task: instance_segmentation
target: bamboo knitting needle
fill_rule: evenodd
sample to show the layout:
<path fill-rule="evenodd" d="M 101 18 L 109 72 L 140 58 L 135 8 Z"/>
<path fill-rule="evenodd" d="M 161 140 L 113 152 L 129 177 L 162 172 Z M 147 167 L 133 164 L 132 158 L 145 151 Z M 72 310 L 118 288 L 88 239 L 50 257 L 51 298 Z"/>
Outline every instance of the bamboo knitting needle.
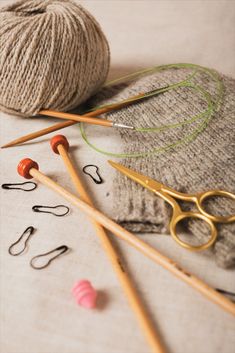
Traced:
<path fill-rule="evenodd" d="M 235 316 L 235 304 L 194 275 L 190 273 L 175 262 L 161 253 L 157 250 L 136 237 L 135 235 L 129 232 L 96 209 L 87 204 L 42 173 L 38 170 L 39 168 L 37 163 L 28 158 L 21 160 L 18 166 L 18 173 L 27 179 L 34 178 L 54 191 L 70 202 L 89 216 L 120 238 L 152 260 L 157 263 L 201 293 L 213 302 Z"/>
<path fill-rule="evenodd" d="M 160 340 L 146 311 L 127 273 L 117 252 L 113 246 L 104 228 L 92 218 L 93 224 L 105 250 L 118 277 L 124 291 L 133 309 L 151 347 L 153 352 L 160 353 L 164 353 L 165 351 Z M 69 148 L 69 144 L 65 136 L 61 135 L 55 135 L 50 141 L 52 149 L 55 153 L 60 155 L 73 182 L 82 200 L 93 207 L 94 207 L 92 200 L 85 189 L 71 160 L 68 153 Z"/>
<path fill-rule="evenodd" d="M 56 131 L 73 125 L 79 123 L 73 120 L 69 120 L 64 122 L 56 124 L 52 126 L 24 136 L 16 139 L 0 147 L 2 148 L 6 148 L 14 146 L 34 139 Z M 146 97 L 146 93 L 142 93 L 137 95 L 118 103 L 111 104 L 91 112 L 85 114 L 83 117 L 95 117 L 108 112 L 120 109 L 135 102 L 136 100 L 141 99 Z M 44 115 L 48 115 L 56 117 L 59 112 L 48 110 L 43 110 L 38 113 Z M 65 117 L 71 114 L 65 113 L 60 113 Z M 123 125 L 123 127 L 127 127 L 127 125 Z M 158 90 L 153 90 L 152 93 L 156 91 Z M 152 94 L 149 91 L 148 94 Z M 131 128 L 135 129 L 132 126 Z M 117 123 L 112 123 L 115 124 Z"/>
<path fill-rule="evenodd" d="M 89 115 L 90 113 L 85 114 L 87 115 L 80 115 L 68 113 L 61 112 L 57 111 L 45 110 L 40 112 L 40 115 L 43 115 L 51 117 L 55 117 L 61 119 L 69 120 L 77 122 L 82 122 L 90 124 L 103 126 L 108 127 L 114 127 L 121 128 L 134 129 L 134 127 L 132 126 L 127 125 L 119 123 L 104 119 L 90 117 Z"/>

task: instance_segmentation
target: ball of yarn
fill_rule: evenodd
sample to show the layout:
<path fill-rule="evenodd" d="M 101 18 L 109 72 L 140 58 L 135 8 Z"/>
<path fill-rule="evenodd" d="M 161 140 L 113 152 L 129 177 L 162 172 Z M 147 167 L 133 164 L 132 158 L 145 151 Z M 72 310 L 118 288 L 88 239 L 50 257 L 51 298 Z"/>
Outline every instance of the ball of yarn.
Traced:
<path fill-rule="evenodd" d="M 22 0 L 0 9 L 0 109 L 6 112 L 24 116 L 36 115 L 41 109 L 68 110 L 74 108 L 91 96 L 104 82 L 108 74 L 110 58 L 108 43 L 99 25 L 91 14 L 75 2 L 68 0 Z"/>

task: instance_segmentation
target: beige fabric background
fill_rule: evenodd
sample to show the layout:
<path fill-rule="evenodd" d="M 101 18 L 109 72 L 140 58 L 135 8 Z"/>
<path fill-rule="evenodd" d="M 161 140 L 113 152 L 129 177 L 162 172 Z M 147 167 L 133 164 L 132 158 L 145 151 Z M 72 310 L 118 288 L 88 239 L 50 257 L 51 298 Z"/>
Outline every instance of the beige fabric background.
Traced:
<path fill-rule="evenodd" d="M 0 313 L 1 317 L 0 334 L 0 353 L 146 353 L 150 351 L 128 304 L 90 223 L 85 216 L 73 208 L 68 216 L 59 219 L 50 215 L 32 213 L 31 207 L 36 204 L 56 205 L 64 201 L 41 185 L 32 193 L 1 190 L 1 227 L 0 262 L 1 280 Z M 110 42 L 112 58 L 110 77 L 115 77 L 138 68 L 173 62 L 192 62 L 211 67 L 235 77 L 234 43 L 235 2 L 229 1 L 80 1 L 99 20 Z M 235 324 L 233 318 L 190 288 L 125 244 L 118 242 L 130 271 L 170 353 L 232 353 L 235 345 Z M 16 148 L 1 150 L 1 183 L 22 181 L 16 173 L 16 165 L 21 158 L 28 156 L 38 161 L 42 170 L 67 188 L 74 190 L 59 158 L 52 153 L 48 144 L 48 136 Z M 214 287 L 235 291 L 234 271 L 226 271 L 217 268 L 209 255 L 190 253 L 178 247 L 170 236 L 143 235 L 144 239 Z M 99 155 L 85 145 L 80 137 L 78 128 L 74 126 L 63 131 L 73 147 L 72 154 L 79 168 L 88 163 L 95 163 L 100 167 L 105 183 L 98 186 L 84 176 L 88 187 L 92 192 L 98 207 L 112 217 L 112 186 L 113 170 L 106 164 L 106 157 Z M 0 113 L 1 144 L 21 135 L 50 125 L 57 120 L 41 118 L 36 121 L 22 119 Z M 80 278 L 88 278 L 101 293 L 97 311 L 89 311 L 76 306 L 70 292 L 73 283 Z M 63 244 L 68 245 L 72 250 L 43 271 L 35 271 L 29 267 L 29 261 L 33 256 Z M 28 251 L 20 257 L 8 256 L 7 249 L 29 224 L 38 229 L 30 242 Z M 109 130 L 90 126 L 89 130 L 94 140 L 103 147 L 121 148 L 118 137 Z M 3 0 L 0 5 L 11 2 Z"/>

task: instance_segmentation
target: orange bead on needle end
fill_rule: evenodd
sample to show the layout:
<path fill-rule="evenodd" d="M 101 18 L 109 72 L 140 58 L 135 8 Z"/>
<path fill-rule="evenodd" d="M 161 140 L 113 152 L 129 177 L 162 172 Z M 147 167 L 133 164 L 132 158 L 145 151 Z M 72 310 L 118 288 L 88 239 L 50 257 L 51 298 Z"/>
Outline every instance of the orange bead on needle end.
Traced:
<path fill-rule="evenodd" d="M 30 175 L 30 171 L 33 167 L 34 168 L 38 170 L 39 170 L 39 167 L 37 163 L 31 159 L 29 158 L 25 158 L 20 161 L 17 168 L 18 174 L 27 179 L 31 179 L 34 178 Z"/>
<path fill-rule="evenodd" d="M 63 145 L 66 151 L 70 150 L 69 149 L 69 143 L 67 139 L 64 135 L 57 135 L 55 136 L 50 140 L 50 144 L 53 151 L 57 154 L 59 154 L 58 148 L 56 148 L 60 145 Z"/>

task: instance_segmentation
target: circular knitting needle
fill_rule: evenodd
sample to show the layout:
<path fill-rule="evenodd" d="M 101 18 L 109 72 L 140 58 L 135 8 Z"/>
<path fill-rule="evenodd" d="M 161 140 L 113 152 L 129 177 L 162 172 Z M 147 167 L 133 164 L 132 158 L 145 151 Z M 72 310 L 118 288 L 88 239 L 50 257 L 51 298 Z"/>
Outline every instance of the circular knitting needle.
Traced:
<path fill-rule="evenodd" d="M 163 347 L 150 319 L 135 289 L 117 252 L 113 246 L 104 228 L 98 223 L 92 219 L 95 228 L 98 236 L 100 239 L 105 250 L 117 275 L 125 293 L 136 315 L 154 353 L 155 352 L 165 352 Z M 61 135 L 55 135 L 50 141 L 52 149 L 55 153 L 60 155 L 75 186 L 78 193 L 83 201 L 94 207 L 92 200 L 88 194 L 79 177 L 75 167 L 72 162 L 68 154 L 69 144 L 65 136 Z"/>
<path fill-rule="evenodd" d="M 34 139 L 38 137 L 43 136 L 50 133 L 73 125 L 78 123 L 78 121 L 71 120 L 67 120 L 67 121 L 60 123 L 54 125 L 43 129 L 33 133 L 31 133 L 16 139 L 0 147 L 2 148 L 6 148 L 14 146 Z M 84 115 L 83 118 L 87 118 L 96 117 L 105 113 L 123 108 L 137 101 L 146 97 L 146 93 L 142 93 L 122 101 L 118 103 L 111 104 L 89 112 Z M 41 115 L 48 115 L 52 116 L 57 117 L 58 113 L 63 114 L 64 118 L 68 119 L 71 114 L 67 113 L 60 113 L 55 111 L 47 110 L 42 110 L 38 113 Z M 115 123 L 116 122 L 109 122 L 111 126 L 116 126 L 134 129 L 134 127 Z M 154 90 L 152 92 L 156 92 L 159 90 Z M 76 115 L 72 114 L 73 118 Z M 147 93 L 151 95 L 151 92 Z"/>
<path fill-rule="evenodd" d="M 86 203 L 68 191 L 38 170 L 39 168 L 36 162 L 28 158 L 27 158 L 20 161 L 18 165 L 18 173 L 22 176 L 28 179 L 34 178 L 54 191 L 70 202 L 100 224 L 133 247 L 146 256 L 166 269 L 198 291 L 210 300 L 218 305 L 222 308 L 235 316 L 235 304 L 211 287 L 197 277 L 181 267 L 181 266 L 169 258 L 162 254 L 156 249 L 152 247 L 113 221 L 96 209 Z"/>
<path fill-rule="evenodd" d="M 134 127 L 129 125 L 119 123 L 104 119 L 89 117 L 89 114 L 84 115 L 80 115 L 55 111 L 45 110 L 40 112 L 40 115 L 42 115 L 50 117 L 55 117 L 60 119 L 71 120 L 77 122 L 82 122 L 90 124 L 103 126 L 108 127 L 124 128 L 129 129 L 134 129 Z"/>

